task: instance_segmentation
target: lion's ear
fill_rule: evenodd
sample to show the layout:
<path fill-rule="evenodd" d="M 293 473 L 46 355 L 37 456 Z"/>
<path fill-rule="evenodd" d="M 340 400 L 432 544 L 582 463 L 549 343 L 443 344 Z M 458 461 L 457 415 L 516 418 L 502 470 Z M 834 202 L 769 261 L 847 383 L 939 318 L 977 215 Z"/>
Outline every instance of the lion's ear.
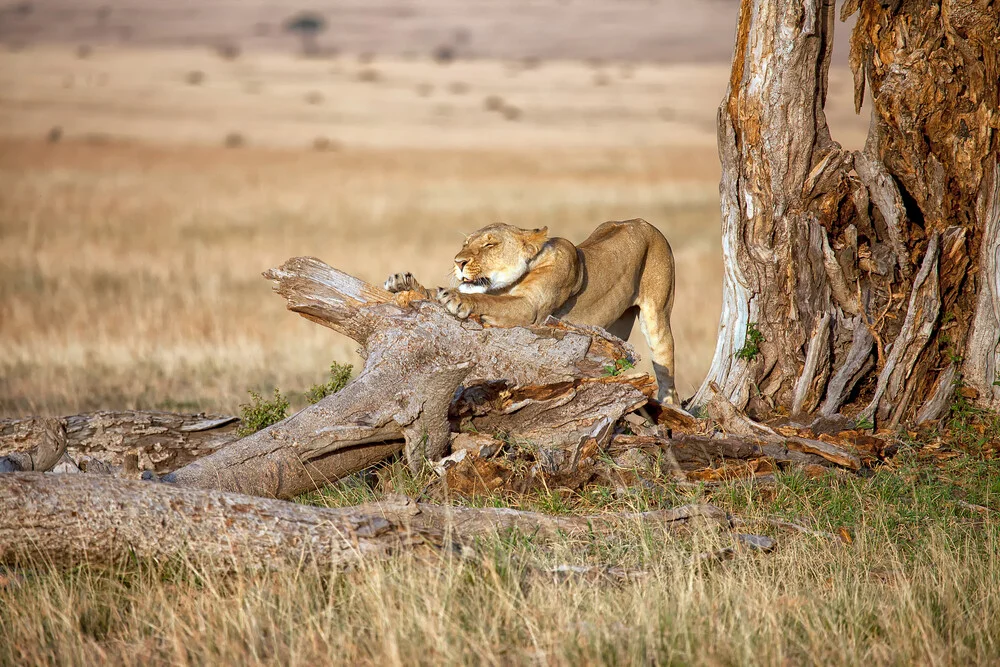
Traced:
<path fill-rule="evenodd" d="M 526 248 L 532 256 L 537 254 L 545 243 L 548 237 L 547 232 L 547 226 L 539 229 L 527 230 L 523 230 L 523 241 Z"/>

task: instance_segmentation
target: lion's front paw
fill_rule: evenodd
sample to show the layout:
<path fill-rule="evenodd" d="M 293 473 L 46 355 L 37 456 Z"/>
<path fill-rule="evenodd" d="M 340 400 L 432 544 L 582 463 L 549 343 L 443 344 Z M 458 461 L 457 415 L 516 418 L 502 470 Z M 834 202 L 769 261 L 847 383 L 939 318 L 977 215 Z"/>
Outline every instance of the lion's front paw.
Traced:
<path fill-rule="evenodd" d="M 466 319 L 472 314 L 473 310 L 471 304 L 462 298 L 465 296 L 455 289 L 445 288 L 438 288 L 436 295 L 437 301 L 443 305 L 447 311 L 461 319 Z"/>
<path fill-rule="evenodd" d="M 392 274 L 387 278 L 384 284 L 384 288 L 391 293 L 397 293 L 405 291 L 416 290 L 419 288 L 419 284 L 410 272 Z"/>

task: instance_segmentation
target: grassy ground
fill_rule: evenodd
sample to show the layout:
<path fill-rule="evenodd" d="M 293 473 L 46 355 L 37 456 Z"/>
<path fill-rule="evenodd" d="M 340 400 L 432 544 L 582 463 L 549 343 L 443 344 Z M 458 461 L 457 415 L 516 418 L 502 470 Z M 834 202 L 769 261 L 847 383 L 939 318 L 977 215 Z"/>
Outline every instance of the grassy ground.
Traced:
<path fill-rule="evenodd" d="M 271 575 L 205 576 L 194 566 L 124 566 L 111 574 L 82 567 L 68 574 L 39 570 L 18 584 L 0 588 L 0 663 L 210 663 L 493 664 L 986 664 L 1000 660 L 1000 532 L 995 511 L 983 515 L 961 503 L 998 505 L 1000 466 L 963 455 L 939 465 L 922 461 L 920 451 L 906 449 L 897 460 L 898 468 L 881 470 L 867 477 L 781 475 L 774 486 L 759 488 L 740 483 L 710 491 L 665 488 L 619 497 L 597 491 L 572 496 L 520 498 L 514 505 L 564 512 L 640 509 L 709 500 L 749 520 L 746 530 L 775 534 L 781 545 L 773 555 L 739 555 L 735 560 L 705 568 L 691 565 L 692 554 L 717 547 L 722 537 L 711 532 L 682 537 L 651 532 L 639 525 L 612 538 L 542 543 L 530 536 L 507 534 L 479 541 L 475 561 L 449 556 L 405 556 L 343 572 L 298 571 Z M 380 471 L 375 491 L 354 481 L 311 498 L 312 502 L 350 503 L 392 487 L 405 492 L 419 485 L 397 464 Z M 538 570 L 557 564 L 613 564 L 642 568 L 648 575 L 634 582 L 561 580 Z M 850 543 L 797 534 L 777 533 L 759 519 L 780 516 L 818 529 L 848 534 Z M 510 498 L 479 501 L 507 504 Z"/>
<path fill-rule="evenodd" d="M 720 66 L 609 68 L 562 62 L 527 68 L 492 61 L 442 66 L 416 61 L 315 61 L 251 54 L 229 62 L 204 53 L 97 50 L 80 60 L 68 48 L 40 47 L 0 55 L 0 408 L 1 416 L 137 407 L 234 412 L 250 388 L 268 395 L 277 384 L 300 406 L 307 388 L 325 380 L 331 360 L 356 361 L 352 343 L 286 312 L 259 273 L 293 255 L 314 255 L 369 281 L 408 268 L 428 284 L 443 279 L 462 233 L 497 220 L 549 230 L 578 242 L 602 220 L 645 217 L 671 240 L 679 268 L 674 316 L 680 392 L 689 396 L 710 362 L 718 323 L 721 277 L 713 117 L 726 77 Z M 607 540 L 541 542 L 527 535 L 499 535 L 478 544 L 476 561 L 433 555 L 405 556 L 343 572 L 302 571 L 270 575 L 208 576 L 192 564 L 123 565 L 117 570 L 0 572 L 0 664 L 179 663 L 389 663 L 962 664 L 1000 661 L 998 530 L 998 496 L 1000 423 L 959 402 L 942 433 L 901 434 L 902 451 L 892 465 L 862 477 L 781 475 L 772 487 L 737 482 L 711 489 L 678 488 L 665 481 L 635 492 L 600 489 L 472 500 L 556 512 L 636 510 L 708 500 L 749 520 L 747 529 L 778 537 L 779 550 L 706 569 L 691 566 L 691 556 L 725 540 L 717 534 L 662 535 L 639 526 Z M 344 506 L 395 492 L 418 494 L 426 483 L 395 463 L 299 500 Z M 538 573 L 540 565 L 600 562 L 641 568 L 648 574 L 637 582 L 561 581 Z M 861 143 L 842 72 L 833 78 L 831 126 L 848 147 Z M 777 532 L 763 520 L 773 515 L 850 537 L 850 543 Z M 508 117 L 485 104 L 492 95 L 521 112 Z M 221 146 L 230 134 L 242 135 L 241 149 Z"/>

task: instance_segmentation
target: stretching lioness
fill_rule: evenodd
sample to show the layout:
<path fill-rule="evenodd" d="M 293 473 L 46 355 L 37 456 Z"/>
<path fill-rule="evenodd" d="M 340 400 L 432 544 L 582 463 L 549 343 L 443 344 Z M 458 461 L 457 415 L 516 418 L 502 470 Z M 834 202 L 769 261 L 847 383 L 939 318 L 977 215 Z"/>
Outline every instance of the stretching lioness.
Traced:
<path fill-rule="evenodd" d="M 464 320 L 475 313 L 485 325 L 504 326 L 540 324 L 549 314 L 572 323 L 600 326 L 622 339 L 628 339 L 637 313 L 644 336 L 651 350 L 660 401 L 674 402 L 674 350 L 669 318 L 673 300 L 675 270 L 671 248 L 662 234 L 644 219 L 603 223 L 579 247 L 564 238 L 547 238 L 547 228 L 526 230 L 502 223 L 490 225 L 470 235 L 455 258 L 454 276 L 456 288 L 440 288 L 432 295 L 408 273 L 392 275 L 384 284 L 389 292 L 418 291 L 441 302 L 451 313 Z"/>

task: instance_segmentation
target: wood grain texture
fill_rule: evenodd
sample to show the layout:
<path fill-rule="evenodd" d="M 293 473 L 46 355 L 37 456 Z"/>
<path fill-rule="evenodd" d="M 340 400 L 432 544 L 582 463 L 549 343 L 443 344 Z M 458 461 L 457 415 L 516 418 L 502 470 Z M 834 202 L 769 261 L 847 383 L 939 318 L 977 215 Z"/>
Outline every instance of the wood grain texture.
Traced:
<path fill-rule="evenodd" d="M 704 407 L 714 398 L 713 383 L 731 404 L 759 419 L 776 412 L 833 414 L 843 408 L 893 426 L 912 420 L 954 355 L 960 355 L 983 406 L 1000 406 L 1000 302 L 996 268 L 1000 260 L 998 185 L 1000 134 L 999 6 L 979 1 L 912 3 L 845 3 L 842 18 L 858 14 L 850 55 L 858 110 L 866 93 L 872 98 L 873 116 L 866 146 L 862 151 L 844 151 L 829 133 L 824 113 L 834 21 L 834 0 L 742 0 L 729 88 L 718 114 L 725 273 L 723 315 L 713 365 L 692 403 Z M 750 331 L 759 332 L 757 345 L 747 347 Z M 829 322 L 829 332 L 816 323 Z"/>

